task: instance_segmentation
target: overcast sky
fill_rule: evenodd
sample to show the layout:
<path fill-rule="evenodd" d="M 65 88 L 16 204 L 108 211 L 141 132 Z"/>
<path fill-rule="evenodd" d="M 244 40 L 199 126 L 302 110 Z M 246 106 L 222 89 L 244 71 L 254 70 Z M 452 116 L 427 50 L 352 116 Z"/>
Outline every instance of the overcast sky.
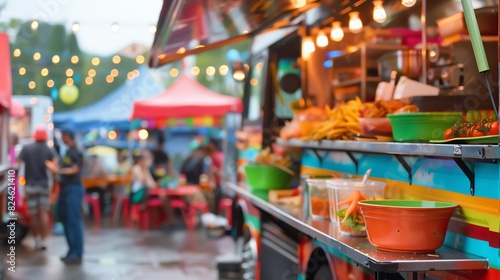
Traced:
<path fill-rule="evenodd" d="M 6 1 L 6 6 L 0 13 L 0 22 L 7 22 L 11 19 L 30 20 L 36 19 L 42 22 L 59 23 L 64 23 L 70 31 L 73 22 L 78 22 L 80 27 L 77 35 L 80 47 L 87 52 L 102 55 L 110 55 L 135 42 L 149 47 L 152 43 L 154 34 L 149 31 L 150 26 L 156 24 L 163 0 L 42 0 L 0 0 L 0 4 Z M 119 31 L 111 32 L 111 25 L 116 22 L 119 26 Z"/>

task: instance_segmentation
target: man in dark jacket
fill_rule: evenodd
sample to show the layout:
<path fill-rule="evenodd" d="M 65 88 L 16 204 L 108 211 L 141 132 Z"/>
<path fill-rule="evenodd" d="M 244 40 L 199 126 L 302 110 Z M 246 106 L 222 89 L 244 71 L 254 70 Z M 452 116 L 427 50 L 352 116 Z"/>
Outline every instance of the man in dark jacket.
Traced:
<path fill-rule="evenodd" d="M 59 220 L 63 223 L 65 236 L 69 247 L 68 254 L 60 259 L 66 264 L 81 264 L 83 253 L 83 236 L 84 234 L 83 221 L 81 213 L 81 208 L 85 191 L 81 181 L 81 173 L 83 161 L 83 154 L 77 147 L 73 130 L 67 128 L 61 130 L 62 140 L 68 147 L 65 155 L 61 157 L 59 164 L 49 161 L 46 164 L 50 171 L 56 174 L 60 175 L 60 190 L 57 205 Z"/>

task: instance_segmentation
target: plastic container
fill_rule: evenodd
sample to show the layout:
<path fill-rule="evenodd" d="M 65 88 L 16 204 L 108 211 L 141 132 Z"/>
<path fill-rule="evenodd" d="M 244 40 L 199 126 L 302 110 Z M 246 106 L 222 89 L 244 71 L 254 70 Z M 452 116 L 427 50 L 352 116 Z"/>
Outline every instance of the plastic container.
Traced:
<path fill-rule="evenodd" d="M 251 165 L 247 165 L 245 168 L 246 177 L 251 190 L 265 190 L 282 189 L 286 189 L 290 188 L 293 176 L 290 174 L 276 167 L 272 166 Z"/>
<path fill-rule="evenodd" d="M 392 137 L 393 135 L 393 130 L 390 122 L 389 119 L 384 117 L 385 118 L 359 118 L 359 120 L 361 127 L 362 135 L 371 136 L 383 136 Z"/>
<path fill-rule="evenodd" d="M 421 113 L 414 113 L 392 114 L 387 115 L 392 126 L 393 130 L 393 137 L 395 141 L 414 142 L 427 142 L 430 140 L 444 140 L 444 131 L 454 125 L 458 120 L 462 119 L 462 113 L 458 112 L 426 113 L 419 112 Z"/>
<path fill-rule="evenodd" d="M 358 201 L 379 199 L 383 199 L 386 183 L 383 182 L 367 180 L 366 184 L 362 184 L 362 179 L 335 179 L 327 181 L 329 189 L 331 218 L 339 225 L 339 230 L 342 235 L 357 236 L 366 236 L 365 221 L 359 210 Z"/>
<path fill-rule="evenodd" d="M 312 218 L 317 219 L 330 219 L 329 202 L 328 190 L 327 181 L 330 179 L 307 179 L 306 181 L 308 186 L 309 196 L 309 211 Z"/>
<path fill-rule="evenodd" d="M 365 219 L 369 242 L 380 250 L 397 252 L 418 253 L 431 253 L 443 245 L 445 238 L 449 221 L 458 205 L 450 203 L 414 200 L 381 200 L 377 201 L 367 201 L 359 202 L 360 209 Z"/>

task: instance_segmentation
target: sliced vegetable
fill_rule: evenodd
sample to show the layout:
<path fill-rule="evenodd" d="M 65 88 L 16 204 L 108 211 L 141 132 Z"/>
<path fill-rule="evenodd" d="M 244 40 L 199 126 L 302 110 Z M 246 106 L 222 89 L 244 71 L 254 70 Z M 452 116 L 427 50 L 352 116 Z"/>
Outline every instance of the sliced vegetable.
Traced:
<path fill-rule="evenodd" d="M 343 222 L 351 215 L 357 214 L 358 203 L 360 199 L 361 195 L 360 197 L 361 192 L 357 191 L 352 192 L 355 194 L 351 203 L 347 210 L 344 218 L 342 222 Z"/>

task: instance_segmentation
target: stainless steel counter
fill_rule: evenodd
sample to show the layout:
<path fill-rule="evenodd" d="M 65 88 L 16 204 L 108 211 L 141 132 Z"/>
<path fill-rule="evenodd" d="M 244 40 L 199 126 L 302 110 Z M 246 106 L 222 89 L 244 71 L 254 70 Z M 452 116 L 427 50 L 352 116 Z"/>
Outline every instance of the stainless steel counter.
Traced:
<path fill-rule="evenodd" d="M 299 140 L 293 139 L 286 141 L 278 139 L 278 143 L 285 146 L 329 150 L 356 152 L 363 152 L 384 154 L 401 155 L 426 156 L 473 159 L 500 159 L 500 146 L 492 144 L 488 145 L 433 144 L 427 143 L 410 143 L 388 142 L 367 142 L 331 140 L 315 141 L 304 142 Z"/>
<path fill-rule="evenodd" d="M 375 272 L 420 272 L 434 270 L 486 270 L 489 266 L 488 260 L 484 258 L 468 254 L 443 246 L 434 254 L 391 253 L 378 250 L 372 245 L 371 245 L 366 237 L 350 237 L 340 235 L 337 226 L 328 220 L 313 220 L 304 212 L 301 207 L 293 207 L 281 205 L 275 205 L 268 202 L 266 193 L 252 193 L 245 188 L 232 184 L 227 184 L 223 187 L 225 192 L 232 195 L 238 195 L 248 200 L 259 209 L 272 215 L 314 239 L 319 241 L 339 251 L 360 264 L 365 266 Z"/>

